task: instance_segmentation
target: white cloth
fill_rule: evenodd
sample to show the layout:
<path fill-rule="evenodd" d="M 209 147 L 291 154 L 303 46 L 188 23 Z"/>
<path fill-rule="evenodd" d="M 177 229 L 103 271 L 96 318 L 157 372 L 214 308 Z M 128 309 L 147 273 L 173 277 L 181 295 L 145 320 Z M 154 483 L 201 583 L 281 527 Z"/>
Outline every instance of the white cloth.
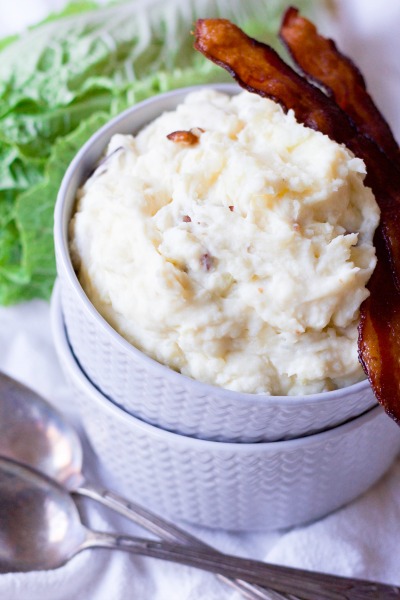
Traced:
<path fill-rule="evenodd" d="M 236 534 L 192 528 L 194 533 L 224 551 L 267 561 L 319 571 L 359 577 L 400 585 L 400 554 L 397 549 L 400 538 L 400 460 L 398 460 L 380 482 L 360 498 L 335 513 L 307 526 L 283 532 L 252 534 Z M 66 566 L 52 572 L 0 575 L 0 599 L 5 600 L 69 600 L 74 597 L 89 600 L 239 600 L 239 594 L 220 583 L 211 575 L 189 568 L 106 550 L 84 551 Z M 397 107 L 400 99 L 400 75 L 398 26 L 400 22 L 400 4 L 398 0 L 341 0 L 340 20 L 324 23 L 325 32 L 334 33 L 341 46 L 361 67 L 378 103 L 400 139 L 400 112 Z M 7 308 L 0 308 L 0 368 L 37 390 L 62 409 L 68 406 L 69 391 L 54 351 L 47 303 L 39 300 Z M 64 0 L 0 0 L 0 36 L 13 32 L 42 17 L 49 11 L 62 5 Z M 91 503 L 86 503 L 90 524 L 99 529 L 108 529 L 147 535 L 136 527 Z"/>

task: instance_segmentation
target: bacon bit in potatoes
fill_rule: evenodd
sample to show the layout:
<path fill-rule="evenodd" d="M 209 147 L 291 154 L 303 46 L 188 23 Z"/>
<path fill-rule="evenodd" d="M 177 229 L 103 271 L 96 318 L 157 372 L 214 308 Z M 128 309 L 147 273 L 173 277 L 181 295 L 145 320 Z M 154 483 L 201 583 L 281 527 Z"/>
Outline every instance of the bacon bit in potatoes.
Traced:
<path fill-rule="evenodd" d="M 212 268 L 213 264 L 213 259 L 208 253 L 204 253 L 206 254 L 202 255 L 201 260 L 202 267 L 207 271 L 208 271 Z"/>
<path fill-rule="evenodd" d="M 234 207 L 235 206 L 231 205 L 230 204 L 229 209 L 232 213 L 234 211 Z"/>
<path fill-rule="evenodd" d="M 204 131 L 203 129 L 196 127 L 189 130 L 181 130 L 175 131 L 167 135 L 167 138 L 175 143 L 180 143 L 180 144 L 189 146 L 197 144 L 200 136 Z"/>
<path fill-rule="evenodd" d="M 182 221 L 187 223 L 192 221 L 191 220 L 190 216 L 186 215 L 184 215 L 182 220 L 184 220 Z"/>

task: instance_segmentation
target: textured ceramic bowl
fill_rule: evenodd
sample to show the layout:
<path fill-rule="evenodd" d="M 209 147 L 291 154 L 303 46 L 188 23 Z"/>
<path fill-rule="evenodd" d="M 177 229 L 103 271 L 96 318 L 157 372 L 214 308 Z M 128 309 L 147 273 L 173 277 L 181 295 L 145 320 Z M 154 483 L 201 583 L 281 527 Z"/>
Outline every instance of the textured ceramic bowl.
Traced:
<path fill-rule="evenodd" d="M 59 294 L 56 287 L 52 302 L 52 326 L 58 356 L 73 390 L 74 399 L 91 446 L 98 458 L 108 485 L 173 520 L 182 520 L 210 527 L 234 530 L 267 530 L 294 526 L 325 515 L 355 498 L 375 482 L 388 468 L 400 449 L 400 433 L 397 425 L 378 407 L 347 423 L 322 433 L 287 441 L 246 444 L 208 441 L 175 434 L 140 421 L 113 403 L 98 391 L 82 372 L 69 345 L 63 319 Z"/>
<path fill-rule="evenodd" d="M 107 396 L 134 416 L 168 430 L 205 439 L 244 442 L 281 440 L 324 430 L 361 414 L 376 404 L 376 400 L 367 381 L 336 391 L 306 396 L 284 397 L 238 393 L 192 380 L 151 359 L 127 342 L 101 317 L 82 290 L 71 263 L 68 247 L 68 224 L 72 215 L 77 188 L 82 184 L 103 152 L 113 133 L 133 133 L 166 110 L 174 109 L 188 93 L 187 88 L 158 96 L 142 103 L 123 113 L 97 132 L 79 152 L 67 170 L 58 196 L 55 214 L 55 243 L 58 275 L 60 280 L 63 309 L 70 342 L 81 367 L 93 383 Z M 232 93 L 239 88 L 230 84 L 213 87 Z"/>

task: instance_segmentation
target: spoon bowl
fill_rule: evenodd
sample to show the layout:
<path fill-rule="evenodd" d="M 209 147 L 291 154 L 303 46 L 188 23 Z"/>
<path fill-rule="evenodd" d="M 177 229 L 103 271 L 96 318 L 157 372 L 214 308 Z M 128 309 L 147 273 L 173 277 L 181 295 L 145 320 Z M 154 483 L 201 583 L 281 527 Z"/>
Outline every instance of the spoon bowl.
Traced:
<path fill-rule="evenodd" d="M 0 455 L 16 460 L 21 463 L 32 467 L 52 478 L 68 489 L 75 489 L 84 481 L 81 473 L 83 457 L 82 447 L 79 436 L 63 415 L 31 389 L 0 372 Z"/>
<path fill-rule="evenodd" d="M 74 503 L 68 493 L 54 482 L 16 463 L 0 458 L 0 571 L 4 572 L 41 570 L 57 568 L 67 561 L 86 540 L 86 531 L 80 523 L 78 513 Z"/>

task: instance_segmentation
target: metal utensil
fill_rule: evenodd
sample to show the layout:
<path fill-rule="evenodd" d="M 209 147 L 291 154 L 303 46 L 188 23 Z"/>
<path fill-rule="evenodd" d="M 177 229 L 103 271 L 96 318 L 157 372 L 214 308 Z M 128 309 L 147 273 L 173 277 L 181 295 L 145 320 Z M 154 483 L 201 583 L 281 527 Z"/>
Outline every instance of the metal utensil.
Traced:
<path fill-rule="evenodd" d="M 271 585 L 280 591 L 297 593 L 306 600 L 337 600 L 342 598 L 353 600 L 384 598 L 390 600 L 400 598 L 400 588 L 381 584 L 320 574 L 261 563 L 257 561 L 226 555 L 198 548 L 185 547 L 181 545 L 93 531 L 83 525 L 72 497 L 68 491 L 49 478 L 27 467 L 8 459 L 0 458 L 0 572 L 8 572 L 52 569 L 62 566 L 78 553 L 85 549 L 98 547 L 121 550 L 192 566 L 213 572 L 218 572 L 230 577 L 239 577 L 261 585 Z"/>
<path fill-rule="evenodd" d="M 90 498 L 124 516 L 159 537 L 165 540 L 217 552 L 212 547 L 141 506 L 123 498 L 114 492 L 96 486 L 85 481 L 82 472 L 83 451 L 79 436 L 67 419 L 57 410 L 33 390 L 0 372 L 0 456 L 8 457 L 39 471 L 76 494 Z M 287 597 L 271 590 L 262 590 L 244 581 L 231 581 L 222 576 L 224 582 L 237 589 L 249 600 L 286 600 Z"/>

